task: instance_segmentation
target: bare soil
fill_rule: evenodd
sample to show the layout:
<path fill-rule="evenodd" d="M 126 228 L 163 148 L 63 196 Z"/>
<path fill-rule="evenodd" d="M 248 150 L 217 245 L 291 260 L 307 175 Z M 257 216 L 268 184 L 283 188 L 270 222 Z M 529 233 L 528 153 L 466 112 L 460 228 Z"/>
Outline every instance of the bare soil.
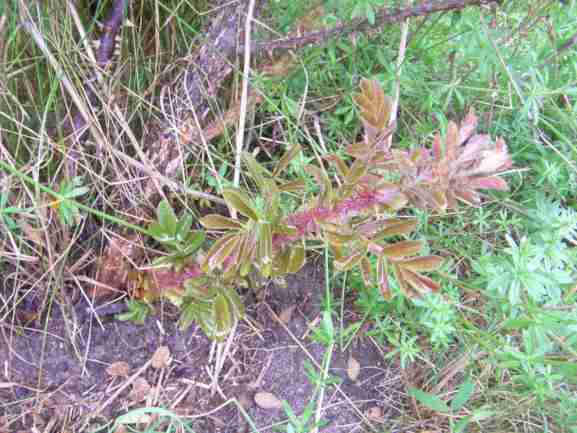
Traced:
<path fill-rule="evenodd" d="M 112 314 L 101 315 L 109 307 L 94 310 L 82 299 L 72 306 L 55 300 L 44 316 L 23 325 L 23 318 L 32 316 L 39 306 L 32 293 L 19 305 L 14 316 L 0 324 L 0 432 L 36 429 L 40 431 L 88 431 L 106 425 L 129 410 L 141 407 L 164 407 L 189 420 L 195 432 L 249 432 L 251 427 L 239 407 L 243 408 L 260 432 L 282 430 L 287 417 L 282 409 L 263 409 L 256 404 L 254 398 L 257 393 L 267 392 L 288 403 L 296 414 L 300 414 L 311 399 L 316 398 L 314 419 L 319 418 L 325 423 L 320 432 L 384 431 L 399 414 L 404 401 L 403 386 L 398 368 L 384 359 L 387 348 L 378 346 L 371 340 L 361 335 L 344 351 L 336 344 L 330 354 L 329 377 L 338 379 L 335 384 L 325 387 L 322 396 L 315 394 L 315 382 L 307 376 L 306 364 L 318 372 L 328 348 L 310 339 L 312 327 L 320 318 L 320 303 L 324 287 L 322 270 L 308 265 L 302 272 L 288 278 L 286 287 L 266 286 L 262 301 L 251 301 L 246 321 L 239 323 L 215 386 L 211 377 L 216 358 L 211 355 L 211 343 L 196 326 L 180 332 L 175 325 L 179 313 L 168 305 L 158 305 L 156 314 L 143 325 L 117 321 Z M 172 360 L 168 368 L 155 369 L 149 364 L 153 355 L 160 346 L 168 346 Z M 107 368 L 120 361 L 126 362 L 130 368 L 127 376 L 113 378 Z M 354 382 L 346 368 L 351 355 L 360 365 L 360 373 Z M 281 313 L 292 306 L 293 310 L 289 320 Z M 120 309 L 122 304 L 115 304 L 112 309 Z"/>

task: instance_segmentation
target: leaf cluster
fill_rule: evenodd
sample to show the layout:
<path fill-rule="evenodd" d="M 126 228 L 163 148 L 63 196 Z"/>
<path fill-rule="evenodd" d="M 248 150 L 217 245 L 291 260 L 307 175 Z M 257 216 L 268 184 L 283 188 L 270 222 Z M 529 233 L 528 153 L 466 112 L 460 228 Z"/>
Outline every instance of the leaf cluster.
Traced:
<path fill-rule="evenodd" d="M 205 216 L 199 221 L 205 230 L 192 230 L 192 220 L 188 215 L 179 220 L 166 202 L 159 204 L 157 220 L 149 229 L 152 236 L 168 250 L 170 254 L 156 262 L 170 266 L 169 270 L 148 276 L 149 285 L 183 308 L 183 327 L 196 319 L 210 336 L 222 338 L 243 315 L 242 303 L 233 289 L 254 276 L 267 279 L 297 272 L 305 263 L 307 242 L 316 241 L 329 246 L 337 271 L 359 270 L 366 285 L 377 285 L 386 300 L 392 295 L 390 280 L 393 275 L 400 290 L 406 295 L 414 298 L 439 291 L 439 284 L 424 273 L 436 271 L 442 264 L 442 258 L 433 255 L 419 256 L 425 243 L 410 238 L 418 223 L 406 213 L 413 207 L 427 207 L 442 211 L 456 207 L 458 201 L 474 205 L 481 202 L 480 189 L 506 189 L 506 182 L 496 175 L 509 167 L 511 162 L 504 142 L 498 138 L 495 143 L 487 135 L 474 135 L 478 120 L 472 112 L 459 126 L 450 122 L 445 138 L 438 133 L 431 148 L 416 146 L 410 150 L 394 150 L 391 145 L 394 126 L 390 123 L 392 103 L 376 81 L 362 80 L 359 93 L 352 97 L 359 110 L 364 130 L 362 141 L 346 146 L 346 156 L 325 155 L 334 175 L 323 165 L 307 164 L 303 169 L 318 185 L 318 194 L 309 196 L 303 179 L 285 181 L 280 177 L 301 150 L 300 145 L 294 144 L 270 171 L 247 152 L 242 156 L 249 182 L 246 188 L 226 187 L 222 195 L 231 212 L 231 217 L 215 214 Z M 205 253 L 201 248 L 205 232 L 215 239 Z M 300 205 L 294 213 L 285 203 L 299 199 Z"/>

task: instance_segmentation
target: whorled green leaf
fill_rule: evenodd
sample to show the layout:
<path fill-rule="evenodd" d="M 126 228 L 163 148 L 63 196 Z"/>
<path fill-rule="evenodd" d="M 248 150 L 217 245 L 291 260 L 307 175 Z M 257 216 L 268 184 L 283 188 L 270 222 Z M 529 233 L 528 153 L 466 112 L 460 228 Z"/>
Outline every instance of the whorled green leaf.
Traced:
<path fill-rule="evenodd" d="M 295 144 L 284 154 L 278 162 L 273 171 L 272 175 L 276 177 L 284 171 L 288 166 L 293 159 L 299 154 L 302 149 L 299 144 Z"/>
<path fill-rule="evenodd" d="M 438 256 L 429 255 L 431 256 L 425 256 L 407 259 L 397 261 L 397 264 L 404 269 L 406 269 L 417 272 L 425 272 L 438 270 L 443 264 L 443 259 Z"/>
<path fill-rule="evenodd" d="M 401 241 L 394 244 L 384 246 L 382 250 L 382 254 L 387 257 L 403 257 L 415 255 L 421 251 L 423 247 L 423 241 Z"/>
<path fill-rule="evenodd" d="M 259 216 L 257 210 L 252 206 L 250 198 L 246 194 L 240 190 L 236 188 L 225 188 L 222 193 L 223 196 L 226 202 L 229 206 L 250 219 L 254 221 L 259 221 Z"/>
<path fill-rule="evenodd" d="M 217 214 L 211 214 L 205 216 L 200 219 L 200 223 L 208 230 L 239 230 L 244 227 L 240 221 Z"/>

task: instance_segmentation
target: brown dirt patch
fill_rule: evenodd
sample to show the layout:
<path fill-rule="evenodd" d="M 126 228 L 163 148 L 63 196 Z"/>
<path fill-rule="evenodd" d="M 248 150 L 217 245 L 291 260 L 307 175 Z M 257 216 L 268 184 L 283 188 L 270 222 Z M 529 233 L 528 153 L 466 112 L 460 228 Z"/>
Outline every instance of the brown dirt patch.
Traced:
<path fill-rule="evenodd" d="M 81 428 L 102 426 L 131 409 L 142 407 L 165 407 L 186 418 L 195 432 L 248 432 L 252 429 L 237 406 L 242 406 L 260 432 L 274 431 L 273 427 L 282 429 L 286 416 L 282 409 L 262 409 L 253 401 L 256 392 L 268 392 L 287 402 L 296 414 L 300 414 L 311 399 L 315 399 L 315 411 L 326 424 L 320 432 L 382 431 L 398 415 L 403 401 L 403 385 L 397 368 L 383 359 L 386 348 L 378 347 L 368 338 L 357 338 L 345 352 L 335 345 L 332 350 L 310 339 L 310 325 L 320 318 L 320 303 L 324 285 L 321 271 L 309 265 L 302 272 L 287 279 L 287 287 L 267 286 L 264 301 L 249 306 L 248 320 L 240 323 L 220 372 L 217 391 L 209 388 L 216 357 L 211 356 L 211 343 L 195 325 L 183 332 L 176 328 L 177 312 L 168 305 L 158 306 L 158 313 L 143 326 L 113 320 L 113 316 L 94 315 L 84 300 L 69 308 L 55 302 L 48 316 L 24 326 L 16 326 L 16 317 L 0 324 L 0 385 L 0 430 L 15 431 L 35 427 L 42 431 L 52 424 L 77 432 Z M 339 382 L 325 387 L 321 402 L 314 383 L 307 375 L 307 364 L 319 375 L 323 359 L 330 356 L 328 375 Z M 167 369 L 153 369 L 148 362 L 160 346 L 167 346 L 173 360 Z M 123 360 L 130 366 L 129 377 L 112 377 L 106 370 L 111 364 Z M 353 382 L 347 373 L 347 363 L 351 355 L 360 363 L 359 375 Z M 18 306 L 18 316 L 36 311 L 35 299 L 28 298 Z M 291 319 L 284 325 L 277 316 L 288 307 L 294 307 Z M 134 389 L 136 384 L 140 386 L 140 396 Z"/>

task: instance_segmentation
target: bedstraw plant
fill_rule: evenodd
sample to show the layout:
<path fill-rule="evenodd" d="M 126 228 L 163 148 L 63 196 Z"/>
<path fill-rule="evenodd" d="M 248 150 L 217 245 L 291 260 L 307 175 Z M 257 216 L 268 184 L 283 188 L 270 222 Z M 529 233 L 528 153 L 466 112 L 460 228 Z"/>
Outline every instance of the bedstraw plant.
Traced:
<path fill-rule="evenodd" d="M 139 281 L 149 302 L 163 295 L 182 308 L 181 326 L 186 327 L 195 320 L 211 338 L 222 339 L 243 315 L 243 304 L 235 288 L 249 285 L 255 288 L 255 281 L 274 278 L 299 271 L 305 263 L 307 243 L 316 241 L 329 247 L 336 271 L 359 270 L 366 285 L 377 285 L 383 297 L 389 299 L 395 286 L 406 296 L 414 298 L 439 291 L 439 284 L 424 273 L 436 271 L 442 264 L 442 259 L 434 255 L 420 256 L 424 243 L 409 237 L 418 224 L 410 214 L 411 208 L 431 208 L 441 213 L 457 206 L 458 202 L 479 206 L 482 198 L 480 190 L 506 190 L 507 184 L 499 175 L 512 164 L 504 141 L 475 133 L 477 118 L 471 110 L 460 125 L 450 121 L 445 135 L 436 134 L 431 148 L 421 144 L 407 150 L 394 148 L 391 144 L 394 127 L 390 122 L 392 102 L 375 80 L 361 80 L 359 93 L 352 97 L 359 111 L 364 133 L 361 141 L 345 147 L 346 156 L 327 155 L 321 165 L 308 164 L 305 169 L 318 186 L 318 193 L 310 194 L 303 179 L 284 181 L 281 176 L 302 148 L 294 144 L 270 171 L 247 152 L 243 157 L 248 179 L 246 188 L 225 187 L 222 193 L 232 217 L 214 214 L 199 219 L 204 230 L 191 231 L 192 220 L 185 216 L 180 222 L 165 201 L 159 205 L 157 221 L 148 230 L 169 252 L 157 268 L 139 273 Z M 207 249 L 203 249 L 205 233 L 213 241 Z M 394 277 L 397 284 L 389 284 Z"/>

